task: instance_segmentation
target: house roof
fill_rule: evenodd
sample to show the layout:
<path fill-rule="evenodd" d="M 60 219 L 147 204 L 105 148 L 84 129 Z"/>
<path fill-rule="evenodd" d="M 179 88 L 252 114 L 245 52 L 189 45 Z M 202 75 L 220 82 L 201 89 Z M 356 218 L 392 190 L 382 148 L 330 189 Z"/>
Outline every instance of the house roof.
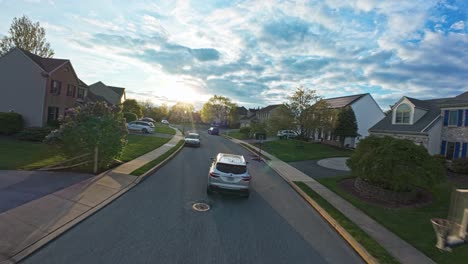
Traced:
<path fill-rule="evenodd" d="M 421 100 L 409 97 L 405 97 L 418 108 L 422 109 L 427 112 L 415 123 L 411 125 L 404 125 L 392 124 L 393 115 L 389 114 L 379 122 L 369 129 L 370 132 L 388 132 L 399 133 L 397 132 L 406 133 L 424 133 L 436 119 L 440 118 L 441 108 L 446 107 L 462 105 L 468 105 L 468 94 L 467 92 L 458 96 L 450 98 L 444 98 L 425 100 Z"/>
<path fill-rule="evenodd" d="M 342 108 L 348 106 L 359 99 L 369 94 L 367 93 L 363 94 L 360 94 L 347 96 L 339 97 L 324 99 L 329 105 L 330 108 Z"/>
<path fill-rule="evenodd" d="M 241 107 L 237 107 L 237 114 L 242 115 L 247 115 L 247 109 L 243 106 Z"/>
<path fill-rule="evenodd" d="M 257 113 L 261 113 L 268 112 L 282 105 L 283 104 L 278 104 L 274 105 L 269 105 L 257 111 Z"/>
<path fill-rule="evenodd" d="M 89 86 L 84 82 L 80 79 L 78 79 L 79 85 L 80 86 L 85 88 L 89 88 Z"/>
<path fill-rule="evenodd" d="M 23 53 L 33 61 L 46 72 L 50 73 L 51 72 L 67 62 L 69 62 L 69 60 L 63 59 L 49 58 L 45 58 L 37 55 L 25 50 L 20 48 L 15 48 L 19 50 Z"/>
<path fill-rule="evenodd" d="M 91 97 L 97 99 L 101 98 L 105 99 L 106 102 L 116 105 L 121 103 L 121 100 L 124 93 L 125 88 L 122 88 L 110 86 L 105 85 L 103 82 L 99 81 L 89 86 L 89 93 L 87 94 L 92 94 Z"/>

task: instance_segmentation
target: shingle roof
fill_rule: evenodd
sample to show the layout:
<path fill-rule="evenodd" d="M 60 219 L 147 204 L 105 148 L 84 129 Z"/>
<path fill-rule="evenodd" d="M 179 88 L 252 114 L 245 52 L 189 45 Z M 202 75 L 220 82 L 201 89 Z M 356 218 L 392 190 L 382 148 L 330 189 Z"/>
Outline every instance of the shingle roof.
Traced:
<path fill-rule="evenodd" d="M 21 51 L 32 60 L 45 71 L 49 73 L 51 72 L 66 62 L 70 61 L 65 59 L 45 58 L 37 55 L 23 49 L 19 48 L 16 48 Z"/>
<path fill-rule="evenodd" d="M 247 110 L 246 108 L 242 106 L 243 107 L 237 107 L 237 114 L 240 115 L 247 115 Z"/>
<path fill-rule="evenodd" d="M 367 95 L 367 93 L 365 94 L 359 94 L 355 95 L 347 96 L 332 98 L 324 99 L 329 105 L 330 108 L 342 108 L 347 106 L 366 95 Z"/>
<path fill-rule="evenodd" d="M 108 103 L 116 105 L 121 103 L 121 99 L 125 89 L 123 88 L 108 86 L 103 83 L 100 81 L 89 86 L 89 92 L 93 94 L 95 98 L 99 98 L 100 97 L 105 99 Z M 115 89 L 118 88 L 117 90 Z"/>
<path fill-rule="evenodd" d="M 405 97 L 418 108 L 423 109 L 427 111 L 417 122 L 412 125 L 402 125 L 392 124 L 392 113 L 388 114 L 386 117 L 369 129 L 370 132 L 383 132 L 422 133 L 426 132 L 429 125 L 434 121 L 440 117 L 441 111 L 441 107 L 445 107 L 461 105 L 468 105 L 468 93 L 465 93 L 458 96 L 450 98 L 444 98 L 425 100 L 421 100 L 413 98 Z"/>
<path fill-rule="evenodd" d="M 256 113 L 261 113 L 268 112 L 282 105 L 283 104 L 277 104 L 275 105 L 269 105 L 257 111 L 259 112 Z"/>

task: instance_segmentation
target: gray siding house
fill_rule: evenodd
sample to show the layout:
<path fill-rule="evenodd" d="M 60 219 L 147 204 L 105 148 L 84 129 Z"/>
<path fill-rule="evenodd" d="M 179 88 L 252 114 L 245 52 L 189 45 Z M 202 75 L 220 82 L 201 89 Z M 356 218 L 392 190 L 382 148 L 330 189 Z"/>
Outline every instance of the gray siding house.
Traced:
<path fill-rule="evenodd" d="M 448 160 L 467 157 L 468 143 L 468 91 L 455 97 L 427 100 L 423 100 L 407 97 L 401 98 L 396 104 L 392 106 L 391 111 L 386 117 L 368 130 L 372 135 L 383 136 L 390 136 L 398 138 L 413 140 L 416 144 L 424 146 L 431 155 L 440 154 L 446 156 Z"/>

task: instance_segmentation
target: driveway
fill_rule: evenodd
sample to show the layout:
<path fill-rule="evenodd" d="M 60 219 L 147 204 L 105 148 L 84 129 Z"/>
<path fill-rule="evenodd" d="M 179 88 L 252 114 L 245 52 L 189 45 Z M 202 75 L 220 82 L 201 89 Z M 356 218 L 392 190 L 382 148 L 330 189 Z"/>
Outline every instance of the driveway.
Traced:
<path fill-rule="evenodd" d="M 251 160 L 250 152 L 222 137 L 207 135 L 206 131 L 200 131 L 202 142 L 201 148 L 185 148 L 175 157 L 155 173 L 110 204 L 24 260 L 23 263 L 197 263 L 356 263 L 363 263 L 361 259 L 349 246 L 283 179 L 263 163 Z M 206 188 L 210 159 L 220 152 L 241 154 L 249 159 L 249 170 L 253 176 L 251 196 L 247 199 L 235 196 L 207 195 Z M 212 206 L 208 212 L 197 212 L 192 209 L 192 204 L 197 201 L 203 201 Z"/>
<path fill-rule="evenodd" d="M 90 174 L 67 172 L 26 171 L 0 170 L 0 213 L 4 212 L 21 205 L 74 184 L 93 177 L 95 175 Z"/>
<path fill-rule="evenodd" d="M 322 178 L 333 177 L 349 175 L 350 173 L 349 171 L 330 169 L 331 168 L 326 168 L 317 164 L 320 160 L 306 160 L 308 161 L 303 161 L 291 162 L 287 163 L 289 164 L 312 178 L 317 179 Z"/>

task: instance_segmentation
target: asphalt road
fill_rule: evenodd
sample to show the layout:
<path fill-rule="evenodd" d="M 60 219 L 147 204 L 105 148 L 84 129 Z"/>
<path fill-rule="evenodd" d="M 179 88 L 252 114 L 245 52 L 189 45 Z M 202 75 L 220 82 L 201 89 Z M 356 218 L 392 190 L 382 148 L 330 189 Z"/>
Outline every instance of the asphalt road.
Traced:
<path fill-rule="evenodd" d="M 228 140 L 218 136 L 211 136 L 202 131 L 202 148 L 185 148 L 173 159 L 153 175 L 109 205 L 29 257 L 22 263 L 281 263 L 363 263 L 357 254 L 323 221 L 321 217 L 302 200 L 277 174 L 264 164 L 251 160 L 248 169 L 253 177 L 251 196 L 247 199 L 235 196 L 212 195 L 208 197 L 206 193 L 206 180 L 211 158 L 219 152 L 242 154 L 251 159 L 250 153 Z M 194 201 L 206 201 L 212 206 L 209 212 L 194 212 L 191 207 Z"/>

